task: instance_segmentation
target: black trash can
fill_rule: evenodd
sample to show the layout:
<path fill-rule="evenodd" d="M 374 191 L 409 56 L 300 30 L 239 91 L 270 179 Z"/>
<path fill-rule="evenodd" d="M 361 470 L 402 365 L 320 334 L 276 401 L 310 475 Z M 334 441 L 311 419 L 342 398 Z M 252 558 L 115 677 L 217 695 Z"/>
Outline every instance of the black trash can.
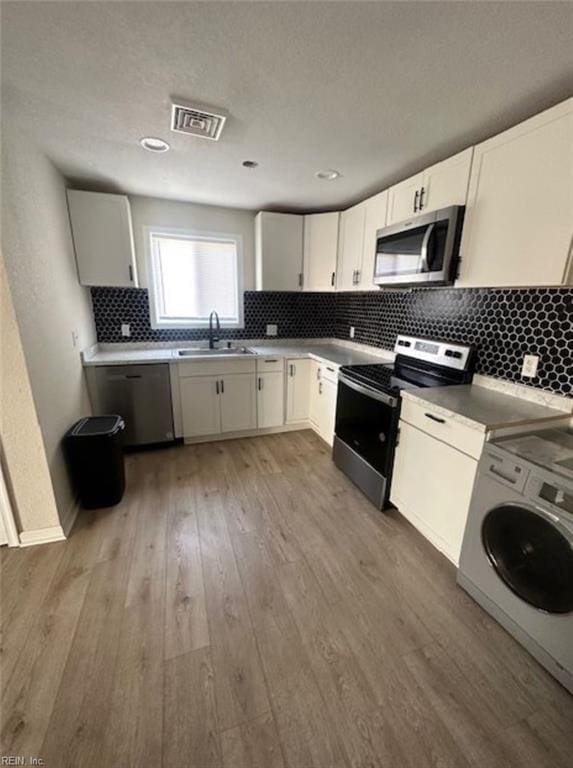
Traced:
<path fill-rule="evenodd" d="M 123 433 L 125 426 L 123 419 L 117 414 L 82 418 L 65 435 L 65 447 L 72 479 L 82 506 L 87 509 L 112 506 L 120 502 L 125 491 L 125 476 L 123 450 Z"/>

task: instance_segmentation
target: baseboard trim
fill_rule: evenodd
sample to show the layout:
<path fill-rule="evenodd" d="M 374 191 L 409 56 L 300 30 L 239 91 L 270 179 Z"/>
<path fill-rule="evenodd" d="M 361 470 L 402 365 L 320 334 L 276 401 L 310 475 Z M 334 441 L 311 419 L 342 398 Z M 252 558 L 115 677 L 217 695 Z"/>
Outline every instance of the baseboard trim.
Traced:
<path fill-rule="evenodd" d="M 187 445 L 226 440 L 258 436 L 310 429 L 314 429 L 310 421 L 302 421 L 270 428 L 264 428 L 234 432 L 222 433 L 204 436 L 184 438 L 184 443 Z"/>
<path fill-rule="evenodd" d="M 65 540 L 66 536 L 61 525 L 57 525 L 46 528 L 36 529 L 21 532 L 19 537 L 20 541 L 20 546 L 24 547 Z"/>
<path fill-rule="evenodd" d="M 61 521 L 61 527 L 66 538 L 69 537 L 71 531 L 76 520 L 79 510 L 79 503 L 78 499 L 74 499 L 68 508 L 67 513 Z"/>

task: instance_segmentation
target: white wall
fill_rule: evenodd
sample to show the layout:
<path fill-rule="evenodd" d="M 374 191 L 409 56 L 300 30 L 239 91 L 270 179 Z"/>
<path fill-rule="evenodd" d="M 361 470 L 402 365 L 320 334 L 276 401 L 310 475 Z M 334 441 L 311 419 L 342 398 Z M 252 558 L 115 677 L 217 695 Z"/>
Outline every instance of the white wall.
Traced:
<path fill-rule="evenodd" d="M 243 240 L 244 290 L 253 290 L 255 285 L 254 246 L 254 223 L 255 213 L 250 211 L 166 200 L 157 198 L 130 196 L 138 271 L 141 287 L 148 287 L 147 254 L 143 228 L 150 226 L 181 228 L 190 228 L 199 230 L 242 235 Z"/>
<path fill-rule="evenodd" d="M 2 258 L 0 253 L 0 456 L 19 531 L 27 531 L 58 526 L 60 522 L 57 510 L 41 432 L 36 412 L 12 301 Z"/>
<path fill-rule="evenodd" d="M 80 357 L 80 350 L 96 342 L 89 291 L 78 284 L 68 213 L 64 179 L 42 152 L 28 141 L 16 125 L 5 125 L 3 134 L 2 203 L 2 225 L 3 253 L 17 319 L 60 519 L 66 519 L 74 500 L 67 473 L 62 448 L 62 436 L 72 423 L 80 417 L 91 413 Z M 38 509 L 36 524 L 42 528 L 45 510 Z M 77 346 L 72 345 L 72 330 L 78 335 Z"/>

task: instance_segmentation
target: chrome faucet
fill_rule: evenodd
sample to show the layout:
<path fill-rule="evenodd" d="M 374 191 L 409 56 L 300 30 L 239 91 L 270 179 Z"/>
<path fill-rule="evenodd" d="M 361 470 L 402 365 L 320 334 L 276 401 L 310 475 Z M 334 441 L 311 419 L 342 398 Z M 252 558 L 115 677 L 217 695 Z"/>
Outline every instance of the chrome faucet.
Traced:
<path fill-rule="evenodd" d="M 220 342 L 220 322 L 218 314 L 214 309 L 210 314 L 209 319 L 209 349 L 215 349 L 215 343 Z M 213 318 L 215 318 L 216 324 L 217 337 L 214 336 L 213 329 Z"/>

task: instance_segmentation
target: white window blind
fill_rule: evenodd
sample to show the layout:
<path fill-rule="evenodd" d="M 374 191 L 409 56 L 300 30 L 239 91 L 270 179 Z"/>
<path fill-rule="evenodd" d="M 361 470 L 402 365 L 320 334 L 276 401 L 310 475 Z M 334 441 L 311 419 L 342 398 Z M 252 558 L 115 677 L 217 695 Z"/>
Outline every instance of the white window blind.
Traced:
<path fill-rule="evenodd" d="M 242 323 L 242 295 L 240 289 L 240 238 L 236 237 L 191 233 L 172 233 L 161 231 L 150 231 L 152 297 L 151 308 L 152 322 L 155 327 L 201 327 L 207 324 L 210 313 L 215 310 L 218 314 L 222 325 L 239 327 Z"/>

